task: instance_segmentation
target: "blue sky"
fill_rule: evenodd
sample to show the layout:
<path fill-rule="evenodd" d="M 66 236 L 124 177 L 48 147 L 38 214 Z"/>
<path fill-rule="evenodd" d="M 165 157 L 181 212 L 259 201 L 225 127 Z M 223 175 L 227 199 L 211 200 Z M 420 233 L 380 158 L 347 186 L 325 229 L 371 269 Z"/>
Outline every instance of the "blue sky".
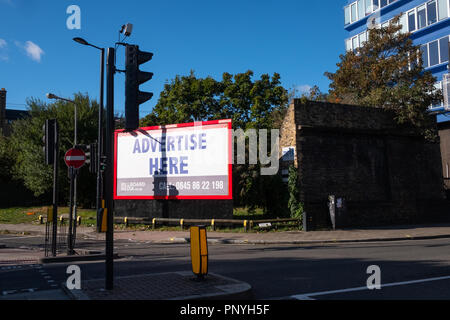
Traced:
<path fill-rule="evenodd" d="M 301 90 L 317 84 L 324 91 L 328 90 L 329 80 L 323 75 L 325 71 L 335 71 L 340 54 L 344 52 L 344 21 L 343 12 L 344 0 L 307 1 L 301 0 L 234 0 L 220 1 L 216 0 L 166 1 L 158 0 L 95 1 L 35 0 L 0 0 L 0 86 L 8 91 L 7 102 L 8 108 L 24 109 L 27 97 L 36 97 L 46 101 L 45 93 L 51 92 L 64 97 L 71 97 L 76 92 L 88 93 L 94 100 L 99 98 L 99 51 L 76 43 L 71 38 L 82 37 L 99 47 L 113 47 L 118 38 L 118 31 L 122 25 L 129 22 L 134 24 L 133 34 L 126 42 L 139 45 L 141 50 L 154 52 L 153 60 L 141 66 L 141 70 L 153 72 L 155 78 L 141 86 L 141 90 L 154 92 L 154 98 L 141 106 L 141 117 L 147 115 L 156 104 L 165 83 L 178 75 L 187 75 L 193 69 L 198 77 L 211 76 L 219 81 L 225 71 L 234 74 L 253 69 L 256 78 L 265 73 L 272 74 L 277 71 L 281 76 L 282 85 L 287 89 L 296 87 Z M 115 112 L 124 113 L 124 74 L 116 74 Z M 81 10 L 81 30 L 68 30 L 66 22 L 71 15 L 65 12 L 70 5 L 77 5 Z M 118 47 L 117 67 L 124 70 L 124 47 Z"/>

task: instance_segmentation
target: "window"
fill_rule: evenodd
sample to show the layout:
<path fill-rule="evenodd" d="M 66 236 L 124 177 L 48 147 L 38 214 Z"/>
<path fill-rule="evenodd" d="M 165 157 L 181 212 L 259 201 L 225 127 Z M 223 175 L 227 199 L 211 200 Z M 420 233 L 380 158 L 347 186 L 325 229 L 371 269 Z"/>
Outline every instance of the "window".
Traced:
<path fill-rule="evenodd" d="M 351 24 L 350 23 L 350 7 L 348 6 L 344 8 L 345 12 L 345 25 Z"/>
<path fill-rule="evenodd" d="M 372 0 L 372 11 L 375 11 L 379 9 L 379 0 Z"/>
<path fill-rule="evenodd" d="M 371 0 L 366 0 L 365 3 L 365 14 L 368 15 L 372 13 L 372 9 Z"/>
<path fill-rule="evenodd" d="M 363 34 L 362 32 L 359 36 L 359 40 L 360 46 L 364 46 L 363 45 L 366 41 L 367 40 L 367 36 L 365 32 Z"/>
<path fill-rule="evenodd" d="M 409 32 L 416 30 L 415 11 L 412 11 L 408 13 L 408 18 Z"/>
<path fill-rule="evenodd" d="M 355 50 L 359 47 L 358 38 L 359 37 L 354 37 L 352 40 L 353 51 L 354 50 Z"/>
<path fill-rule="evenodd" d="M 365 17 L 365 11 L 364 0 L 358 0 L 358 18 L 361 19 L 364 17 Z"/>
<path fill-rule="evenodd" d="M 437 22 L 437 10 L 436 1 L 434 0 L 427 3 L 427 11 L 428 25 L 430 25 Z"/>
<path fill-rule="evenodd" d="M 356 21 L 357 19 L 357 10 L 356 3 L 355 3 L 351 5 L 351 21 L 352 23 Z"/>
<path fill-rule="evenodd" d="M 418 24 L 417 28 L 419 29 L 423 28 L 427 25 L 426 22 L 426 7 L 424 4 L 417 9 L 417 18 Z"/>
<path fill-rule="evenodd" d="M 448 0 L 438 0 L 438 8 L 439 14 L 438 12 L 439 20 L 439 21 L 444 19 L 448 17 Z"/>
<path fill-rule="evenodd" d="M 433 66 L 439 64 L 439 53 L 438 46 L 438 42 L 437 40 L 430 43 L 429 44 L 429 66 Z"/>
<path fill-rule="evenodd" d="M 402 26 L 401 32 L 403 33 L 407 33 L 408 31 L 407 19 L 407 15 L 406 14 L 402 14 L 401 18 L 400 19 L 400 23 Z"/>
<path fill-rule="evenodd" d="M 423 63 L 423 67 L 426 68 L 429 66 L 428 61 L 428 47 L 427 45 L 423 45 L 422 47 L 421 45 L 422 57 Z"/>
<path fill-rule="evenodd" d="M 445 37 L 439 40 L 440 54 L 440 63 L 443 63 L 449 61 L 449 38 L 447 37 Z"/>
<path fill-rule="evenodd" d="M 380 7 L 382 8 L 388 5 L 388 0 L 381 0 L 380 3 Z"/>
<path fill-rule="evenodd" d="M 351 39 L 347 39 L 346 42 L 346 49 L 347 51 L 351 51 L 352 49 L 352 43 Z"/>

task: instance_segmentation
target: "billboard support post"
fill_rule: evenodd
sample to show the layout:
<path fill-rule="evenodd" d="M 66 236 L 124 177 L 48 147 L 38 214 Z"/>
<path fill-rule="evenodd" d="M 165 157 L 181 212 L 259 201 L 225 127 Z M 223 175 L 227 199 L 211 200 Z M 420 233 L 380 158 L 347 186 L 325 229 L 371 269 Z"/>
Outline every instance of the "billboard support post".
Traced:
<path fill-rule="evenodd" d="M 113 252 L 114 240 L 113 231 L 114 233 L 114 204 L 113 200 L 114 178 L 114 161 L 113 157 L 114 153 L 114 82 L 114 75 L 116 71 L 115 66 L 115 48 L 108 48 L 107 55 L 107 95 L 106 118 L 106 134 L 105 138 L 106 156 L 106 170 L 104 187 L 104 191 L 107 213 L 107 224 L 105 250 L 106 255 L 105 268 L 105 286 L 106 290 L 113 290 L 114 286 Z"/>

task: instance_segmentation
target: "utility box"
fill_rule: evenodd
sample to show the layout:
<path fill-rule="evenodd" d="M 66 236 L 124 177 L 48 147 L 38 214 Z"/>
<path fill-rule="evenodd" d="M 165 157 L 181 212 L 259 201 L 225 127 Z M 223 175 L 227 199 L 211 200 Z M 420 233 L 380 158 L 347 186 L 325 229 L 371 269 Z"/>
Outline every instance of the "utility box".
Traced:
<path fill-rule="evenodd" d="M 344 227 L 346 222 L 346 207 L 345 198 L 341 197 L 338 197 L 334 195 L 330 195 L 328 199 L 328 204 L 329 208 L 330 218 L 333 230 L 337 230 L 335 229 L 340 228 Z"/>

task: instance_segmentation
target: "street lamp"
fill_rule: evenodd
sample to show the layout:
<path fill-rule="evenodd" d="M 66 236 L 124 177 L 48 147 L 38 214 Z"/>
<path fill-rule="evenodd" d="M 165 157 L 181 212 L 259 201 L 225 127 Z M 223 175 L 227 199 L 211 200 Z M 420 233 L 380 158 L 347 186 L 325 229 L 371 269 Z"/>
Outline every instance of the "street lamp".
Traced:
<path fill-rule="evenodd" d="M 72 190 L 73 192 L 73 210 L 72 207 L 72 203 L 70 204 L 71 210 L 69 217 L 69 227 L 68 248 L 68 252 L 71 256 L 74 252 L 73 250 L 75 237 L 73 236 L 76 232 L 76 224 L 73 222 L 76 221 L 77 215 L 77 170 L 70 167 L 71 184 L 71 188 L 70 197 L 72 201 Z M 72 100 L 65 98 L 63 98 L 51 93 L 47 93 L 46 97 L 49 99 L 60 100 L 68 102 L 74 104 L 74 148 L 76 148 L 78 143 L 77 142 L 77 104 Z"/>
<path fill-rule="evenodd" d="M 72 103 L 73 104 L 75 108 L 74 109 L 74 147 L 78 146 L 77 145 L 77 104 L 72 100 L 65 98 L 60 97 L 55 95 L 51 93 L 47 93 L 47 95 L 46 95 L 48 99 L 60 100 Z"/>
<path fill-rule="evenodd" d="M 77 37 L 72 39 L 81 45 L 90 46 L 97 49 L 101 51 L 100 80 L 100 98 L 98 118 L 98 145 L 97 168 L 97 196 L 96 200 L 97 218 L 97 229 L 99 232 L 101 224 L 101 220 L 98 214 L 99 210 L 102 206 L 101 201 L 103 197 L 102 190 L 102 176 L 100 168 L 102 154 L 103 144 L 103 118 L 104 96 L 104 63 L 105 49 L 96 46 L 88 42 L 82 38 Z"/>

